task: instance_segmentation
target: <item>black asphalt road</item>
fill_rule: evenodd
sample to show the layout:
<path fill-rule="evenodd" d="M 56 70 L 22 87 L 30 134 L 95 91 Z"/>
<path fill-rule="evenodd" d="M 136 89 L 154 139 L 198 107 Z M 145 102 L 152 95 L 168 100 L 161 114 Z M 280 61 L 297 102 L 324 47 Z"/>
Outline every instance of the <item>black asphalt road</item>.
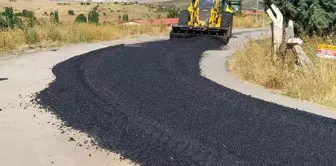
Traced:
<path fill-rule="evenodd" d="M 183 40 L 167 41 L 160 41 L 131 45 L 119 45 L 103 49 L 72 58 L 57 65 L 52 69 L 57 78 L 49 87 L 39 93 L 37 97 L 43 105 L 47 107 L 70 126 L 88 133 L 99 141 L 100 145 L 106 148 L 120 153 L 124 156 L 145 166 L 182 166 L 198 165 L 202 166 L 255 165 L 336 165 L 336 120 L 324 118 L 253 98 L 221 86 L 205 78 L 200 75 L 199 62 L 202 53 L 207 50 L 218 49 L 220 45 L 215 40 L 199 38 Z"/>

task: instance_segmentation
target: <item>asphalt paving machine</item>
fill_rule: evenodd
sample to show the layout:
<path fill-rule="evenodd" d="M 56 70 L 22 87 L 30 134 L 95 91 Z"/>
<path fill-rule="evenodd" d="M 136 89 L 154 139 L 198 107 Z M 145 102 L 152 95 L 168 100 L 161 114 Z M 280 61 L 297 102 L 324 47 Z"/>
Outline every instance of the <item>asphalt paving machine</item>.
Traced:
<path fill-rule="evenodd" d="M 185 38 L 197 36 L 205 36 L 214 37 L 222 40 L 226 46 L 228 43 L 232 35 L 232 24 L 233 22 L 234 8 L 230 6 L 231 0 L 191 0 L 189 7 L 187 9 L 180 11 L 178 24 L 172 25 L 172 29 L 170 33 L 170 38 Z"/>

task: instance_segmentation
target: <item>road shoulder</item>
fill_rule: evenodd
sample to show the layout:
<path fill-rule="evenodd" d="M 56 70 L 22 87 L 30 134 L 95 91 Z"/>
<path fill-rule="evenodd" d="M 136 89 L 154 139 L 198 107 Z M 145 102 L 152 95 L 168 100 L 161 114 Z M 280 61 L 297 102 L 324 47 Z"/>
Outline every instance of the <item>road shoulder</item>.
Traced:
<path fill-rule="evenodd" d="M 269 31 L 256 31 L 252 29 L 244 32 L 238 31 L 234 32 L 233 36 L 235 37 L 235 34 L 240 34 L 237 38 L 232 38 L 228 46 L 226 46 L 220 51 L 208 51 L 204 53 L 202 58 L 200 62 L 200 66 L 201 70 L 203 76 L 217 83 L 226 87 L 247 95 L 270 102 L 296 109 L 299 111 L 305 111 L 314 114 L 335 119 L 336 119 L 336 113 L 325 107 L 320 105 L 311 103 L 304 101 L 299 100 L 284 96 L 266 89 L 247 82 L 241 80 L 237 77 L 232 74 L 228 69 L 226 64 L 229 59 L 233 55 L 234 51 L 242 46 L 244 42 L 248 41 L 249 38 L 253 39 L 257 39 L 263 34 L 267 33 Z"/>
<path fill-rule="evenodd" d="M 58 49 L 57 51 L 45 51 L 3 60 L 0 61 L 0 89 L 1 93 L 0 108 L 0 145 L 3 150 L 0 153 L 0 163 L 3 165 L 9 165 L 14 166 L 18 165 L 35 166 L 55 165 L 70 166 L 78 165 L 82 166 L 91 165 L 117 166 L 135 165 L 130 160 L 120 160 L 120 155 L 100 149 L 96 144 L 92 138 L 87 135 L 63 126 L 61 121 L 49 112 L 31 103 L 34 93 L 44 89 L 55 78 L 51 70 L 53 66 L 72 57 L 102 48 L 120 44 L 130 44 L 163 39 L 167 37 L 142 37 L 139 38 L 107 42 L 84 44 L 76 44 Z"/>

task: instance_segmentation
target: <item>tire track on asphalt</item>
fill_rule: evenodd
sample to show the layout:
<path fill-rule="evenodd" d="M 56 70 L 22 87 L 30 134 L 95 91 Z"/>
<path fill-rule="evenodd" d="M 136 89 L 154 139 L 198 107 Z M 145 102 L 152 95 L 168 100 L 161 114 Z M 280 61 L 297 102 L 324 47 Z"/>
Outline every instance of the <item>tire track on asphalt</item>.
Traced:
<path fill-rule="evenodd" d="M 253 98 L 221 86 L 205 78 L 200 75 L 199 61 L 204 51 L 220 49 L 220 44 L 215 40 L 203 38 L 195 38 L 183 40 L 160 41 L 129 45 L 120 45 L 98 50 L 72 58 L 57 65 L 53 69 L 56 79 L 49 87 L 39 93 L 37 97 L 42 105 L 47 107 L 70 126 L 81 131 L 88 133 L 98 141 L 100 146 L 120 153 L 124 156 L 143 165 L 272 165 L 276 164 L 287 165 L 311 164 L 316 165 L 331 165 L 335 162 L 336 144 L 335 120 L 317 116 Z"/>

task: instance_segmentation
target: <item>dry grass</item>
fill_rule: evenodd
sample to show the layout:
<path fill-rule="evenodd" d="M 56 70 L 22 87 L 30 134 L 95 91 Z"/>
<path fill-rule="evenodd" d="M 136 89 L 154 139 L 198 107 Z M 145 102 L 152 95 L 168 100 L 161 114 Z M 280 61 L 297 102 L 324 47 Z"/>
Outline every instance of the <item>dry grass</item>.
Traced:
<path fill-rule="evenodd" d="M 300 99 L 324 105 L 336 111 L 336 60 L 324 59 L 316 57 L 315 53 L 318 43 L 335 44 L 336 40 L 326 41 L 320 38 L 307 38 L 303 46 L 304 49 L 307 54 L 314 63 L 316 67 L 316 71 L 305 72 L 301 70 L 295 70 L 294 63 L 295 59 L 293 54 L 288 54 L 286 60 L 286 64 L 283 69 L 279 59 L 274 62 L 272 57 L 270 48 L 271 48 L 269 39 L 264 39 L 256 41 L 252 41 L 245 45 L 242 49 L 238 50 L 228 62 L 228 67 L 232 72 L 243 80 L 271 89 L 279 91 L 281 94 Z"/>
<path fill-rule="evenodd" d="M 260 16 L 259 15 L 257 22 L 255 18 L 255 16 L 248 16 L 236 15 L 238 16 L 234 16 L 233 25 L 234 28 L 253 28 L 262 27 L 263 25 L 263 18 Z M 268 23 L 270 20 L 268 16 L 265 16 L 264 19 L 264 26 L 269 26 Z"/>
<path fill-rule="evenodd" d="M 45 0 L 17 0 L 17 2 L 9 2 L 9 0 L 0 0 L 0 11 L 2 11 L 4 7 L 12 7 L 17 12 L 21 11 L 24 9 L 34 11 L 35 16 L 39 19 L 49 20 L 50 16 L 46 15 L 45 16 L 45 12 L 49 13 L 56 10 L 59 12 L 59 17 L 61 22 L 73 22 L 76 16 L 83 12 L 87 16 L 89 12 L 98 5 L 100 6 L 97 9 L 99 13 L 101 22 L 106 21 L 117 21 L 120 15 L 127 13 L 129 17 L 129 20 L 136 19 L 140 19 L 155 18 L 161 15 L 166 15 L 163 13 L 157 13 L 151 10 L 143 4 L 124 5 L 120 3 L 115 5 L 113 2 L 107 3 L 103 3 L 91 2 L 90 5 L 81 5 L 80 2 L 68 2 Z M 68 14 L 68 10 L 73 10 L 76 14 L 73 16 Z M 66 5 L 60 5 L 60 3 L 69 3 Z"/>
<path fill-rule="evenodd" d="M 116 24 L 110 24 L 98 26 L 91 24 L 62 23 L 61 25 L 57 25 L 42 21 L 41 25 L 36 26 L 33 28 L 23 30 L 19 29 L 12 29 L 0 31 L 0 52 L 8 51 L 17 49 L 21 49 L 29 47 L 38 45 L 43 46 L 63 44 L 74 43 L 91 42 L 109 40 L 121 39 L 126 37 L 130 37 L 139 35 L 144 34 L 156 35 L 161 34 L 167 34 L 171 27 L 163 26 L 142 25 L 130 26 L 124 26 Z M 246 28 L 255 27 L 261 25 L 256 25 L 252 18 L 248 17 L 235 16 L 234 21 L 234 28 Z"/>
<path fill-rule="evenodd" d="M 140 25 L 132 26 L 112 25 L 108 25 L 98 26 L 91 24 L 64 24 L 60 25 L 50 24 L 45 24 L 42 26 L 38 26 L 26 30 L 16 29 L 12 30 L 0 31 L 0 52 L 23 48 L 29 45 L 41 45 L 60 44 L 75 43 L 92 42 L 110 40 L 120 39 L 128 37 L 132 37 L 144 34 L 157 35 L 161 34 L 165 34 L 169 31 L 169 27 L 161 26 Z"/>

